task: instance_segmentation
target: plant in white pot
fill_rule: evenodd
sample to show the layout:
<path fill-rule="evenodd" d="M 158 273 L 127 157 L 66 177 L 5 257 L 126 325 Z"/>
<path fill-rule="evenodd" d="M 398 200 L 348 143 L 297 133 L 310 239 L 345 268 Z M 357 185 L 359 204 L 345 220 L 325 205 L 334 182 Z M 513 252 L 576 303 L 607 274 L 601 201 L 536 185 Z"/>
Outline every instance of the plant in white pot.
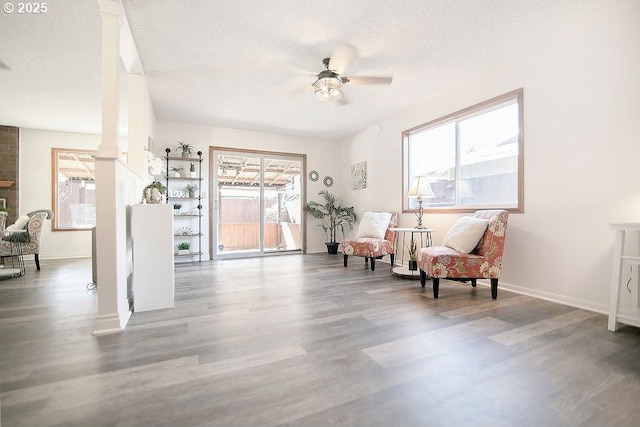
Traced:
<path fill-rule="evenodd" d="M 186 242 L 182 242 L 177 245 L 178 251 L 178 255 L 185 255 L 189 254 L 190 248 L 190 243 Z"/>
<path fill-rule="evenodd" d="M 178 179 L 181 175 L 181 171 L 184 169 L 181 167 L 172 167 L 171 169 L 172 175 L 173 177 L 177 177 Z"/>
<path fill-rule="evenodd" d="M 356 215 L 354 211 L 354 207 L 340 207 L 337 203 L 335 196 L 327 190 L 323 190 L 317 193 L 323 197 L 323 203 L 312 201 L 306 203 L 303 210 L 313 216 L 316 220 L 317 224 L 323 231 L 329 240 L 325 243 L 329 254 L 337 254 L 339 243 L 337 240 L 337 231 L 340 230 L 343 236 L 347 229 L 352 230 L 356 221 Z"/>
<path fill-rule="evenodd" d="M 190 175 L 191 178 L 195 178 L 197 177 L 196 173 L 196 169 L 194 163 L 192 163 L 191 162 L 189 171 Z"/>
<path fill-rule="evenodd" d="M 182 204 L 178 203 L 173 203 L 174 216 L 175 215 L 179 215 L 180 213 L 180 209 L 182 208 Z"/>

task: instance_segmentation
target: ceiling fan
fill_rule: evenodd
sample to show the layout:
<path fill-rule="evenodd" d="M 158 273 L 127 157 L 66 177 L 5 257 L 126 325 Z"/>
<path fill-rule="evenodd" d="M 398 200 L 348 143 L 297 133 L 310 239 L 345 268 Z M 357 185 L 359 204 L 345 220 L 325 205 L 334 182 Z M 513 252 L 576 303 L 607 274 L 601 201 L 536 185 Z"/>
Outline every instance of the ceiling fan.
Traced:
<path fill-rule="evenodd" d="M 345 45 L 339 45 L 335 50 L 330 58 L 324 58 L 322 62 L 325 69 L 316 75 L 317 79 L 313 84 L 315 97 L 321 100 L 328 101 L 337 101 L 343 98 L 343 84 L 359 85 L 364 84 L 390 84 L 392 81 L 392 77 L 369 77 L 357 76 L 351 77 L 341 76 L 352 57 L 354 57 L 356 52 L 355 48 Z"/>

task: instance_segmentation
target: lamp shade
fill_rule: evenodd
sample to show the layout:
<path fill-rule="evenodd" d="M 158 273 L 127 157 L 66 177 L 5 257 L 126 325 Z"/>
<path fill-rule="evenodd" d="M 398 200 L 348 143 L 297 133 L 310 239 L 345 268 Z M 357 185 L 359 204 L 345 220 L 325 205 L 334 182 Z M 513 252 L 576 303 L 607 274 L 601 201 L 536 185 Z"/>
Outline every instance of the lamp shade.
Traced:
<path fill-rule="evenodd" d="M 343 95 L 342 90 L 342 81 L 335 77 L 324 77 L 318 79 L 313 85 L 316 98 L 327 101 L 336 101 L 341 99 Z"/>
<path fill-rule="evenodd" d="M 422 198 L 430 197 L 434 197 L 434 194 L 431 188 L 429 181 L 424 177 L 419 176 L 415 178 L 415 179 L 413 184 L 408 191 L 407 196 L 412 197 L 424 197 Z"/>

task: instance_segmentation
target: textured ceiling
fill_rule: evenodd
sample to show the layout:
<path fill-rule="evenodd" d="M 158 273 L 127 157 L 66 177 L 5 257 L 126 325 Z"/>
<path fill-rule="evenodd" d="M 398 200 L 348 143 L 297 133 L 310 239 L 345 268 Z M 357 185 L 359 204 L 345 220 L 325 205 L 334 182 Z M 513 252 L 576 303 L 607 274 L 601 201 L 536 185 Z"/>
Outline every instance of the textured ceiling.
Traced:
<path fill-rule="evenodd" d="M 561 28 L 566 17 L 607 2 L 594 0 L 403 0 L 387 1 L 361 0 L 316 2 L 296 0 L 263 1 L 247 0 L 222 1 L 122 0 L 140 57 L 157 119 L 339 140 L 414 104 L 428 102 L 430 96 L 454 86 L 472 70 L 483 70 L 516 57 L 518 53 L 534 45 L 541 34 Z M 96 133 L 100 132 L 100 75 L 101 19 L 97 2 L 86 0 L 49 1 L 47 13 L 38 16 L 1 13 L 0 27 L 0 125 Z M 311 87 L 315 74 L 323 69 L 322 62 L 341 43 L 357 48 L 358 52 L 344 72 L 346 76 L 393 76 L 392 85 L 345 86 L 345 103 L 329 103 L 314 99 Z"/>

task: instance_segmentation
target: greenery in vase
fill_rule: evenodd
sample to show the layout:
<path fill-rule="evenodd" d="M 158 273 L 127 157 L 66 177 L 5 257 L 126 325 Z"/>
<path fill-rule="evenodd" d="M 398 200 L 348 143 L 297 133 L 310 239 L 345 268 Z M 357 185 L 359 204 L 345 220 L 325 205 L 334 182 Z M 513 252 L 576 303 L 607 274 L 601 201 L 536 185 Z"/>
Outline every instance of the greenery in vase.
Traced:
<path fill-rule="evenodd" d="M 178 247 L 179 250 L 189 250 L 190 248 L 190 244 L 187 242 L 181 242 L 183 243 L 179 243 L 177 247 Z"/>
<path fill-rule="evenodd" d="M 193 150 L 193 146 L 189 144 L 182 141 L 178 141 L 178 147 L 182 152 L 184 154 L 191 154 L 191 153 Z"/>
<path fill-rule="evenodd" d="M 147 190 L 151 190 L 156 189 L 161 193 L 159 194 L 165 194 L 166 192 L 166 188 L 163 184 L 158 181 L 153 181 L 153 182 L 145 187 L 142 194 L 143 198 L 145 198 L 147 194 Z"/>
<path fill-rule="evenodd" d="M 340 207 L 337 203 L 335 196 L 327 190 L 323 190 L 318 193 L 324 199 L 323 203 L 312 201 L 306 203 L 303 209 L 315 218 L 318 226 L 321 227 L 327 237 L 329 242 L 337 242 L 336 237 L 337 231 L 340 230 L 343 236 L 347 229 L 352 230 L 356 221 L 356 215 L 354 211 L 354 207 Z"/>
<path fill-rule="evenodd" d="M 417 242 L 415 241 L 411 241 L 411 243 L 407 246 L 408 250 L 409 260 L 412 261 L 417 261 Z"/>
<path fill-rule="evenodd" d="M 196 171 L 195 168 L 195 166 L 192 162 L 190 165 L 190 172 L 194 172 Z"/>
<path fill-rule="evenodd" d="M 186 188 L 189 194 L 189 197 L 193 197 L 195 196 L 195 192 L 198 190 L 198 186 L 194 184 L 190 184 L 186 186 Z"/>
<path fill-rule="evenodd" d="M 172 166 L 171 171 L 179 173 L 184 169 L 181 167 L 173 167 Z"/>
<path fill-rule="evenodd" d="M 182 209 L 182 204 L 178 203 L 174 203 L 173 206 L 174 209 L 179 210 L 181 207 Z"/>

